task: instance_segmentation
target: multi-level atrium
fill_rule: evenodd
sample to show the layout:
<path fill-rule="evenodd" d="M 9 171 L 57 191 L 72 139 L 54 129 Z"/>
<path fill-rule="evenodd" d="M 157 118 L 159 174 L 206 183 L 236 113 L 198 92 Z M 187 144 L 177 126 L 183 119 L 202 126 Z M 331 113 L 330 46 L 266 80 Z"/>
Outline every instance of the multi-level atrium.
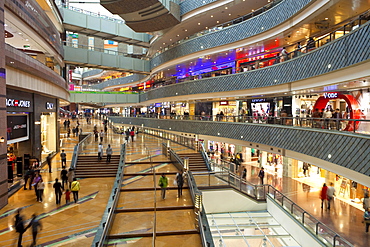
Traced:
<path fill-rule="evenodd" d="M 28 230 L 23 235 L 23 245 L 58 246 L 275 246 L 370 246 L 365 210 L 369 207 L 370 167 L 369 149 L 370 117 L 370 2 L 366 0 L 145 0 L 88 1 L 6 0 L 0 2 L 0 32 L 5 33 L 0 43 L 0 96 L 4 99 L 0 109 L 0 213 L 0 246 L 11 246 L 18 240 L 21 247 L 22 234 L 14 220 L 18 207 L 24 220 L 36 214 L 43 227 L 34 243 Z M 181 180 L 178 175 L 181 170 L 185 172 L 183 195 L 177 190 Z M 60 203 L 57 179 L 63 182 L 63 197 Z M 71 203 L 65 203 L 67 188 L 72 190 Z M 79 200 L 77 195 L 73 178 L 80 184 Z M 167 190 L 161 189 L 165 184 L 162 172 L 169 180 Z"/>

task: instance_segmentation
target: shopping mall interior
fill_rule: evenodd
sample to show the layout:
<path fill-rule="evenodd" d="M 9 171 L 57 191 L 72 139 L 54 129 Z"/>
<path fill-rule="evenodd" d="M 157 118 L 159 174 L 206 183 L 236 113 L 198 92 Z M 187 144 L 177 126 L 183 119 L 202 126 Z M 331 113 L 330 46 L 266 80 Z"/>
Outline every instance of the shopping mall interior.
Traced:
<path fill-rule="evenodd" d="M 70 0 L 5 0 L 0 2 L 0 60 L 0 117 L 0 225 L 0 246 L 49 246 L 313 246 L 370 247 L 368 228 L 370 224 L 370 48 L 370 1 L 363 0 L 99 0 L 74 1 Z M 56 179 L 62 182 L 62 192 L 56 189 Z M 26 230 L 18 230 L 20 217 Z M 78 190 L 71 187 L 78 182 Z"/>

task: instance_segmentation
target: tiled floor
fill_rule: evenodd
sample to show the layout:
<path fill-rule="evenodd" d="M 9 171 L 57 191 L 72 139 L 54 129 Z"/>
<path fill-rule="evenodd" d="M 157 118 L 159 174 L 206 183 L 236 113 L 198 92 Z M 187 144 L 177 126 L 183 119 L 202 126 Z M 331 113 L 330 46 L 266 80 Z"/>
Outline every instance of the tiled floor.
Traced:
<path fill-rule="evenodd" d="M 63 205 L 65 201 L 63 196 L 61 207 L 57 207 L 52 187 L 53 180 L 60 176 L 61 165 L 58 153 L 52 162 L 52 174 L 42 170 L 42 175 L 46 185 L 43 203 L 36 202 L 34 191 L 22 189 L 9 198 L 9 204 L 0 210 L 0 246 L 14 246 L 18 236 L 13 229 L 15 210 L 20 207 L 24 207 L 23 212 L 24 218 L 29 219 L 33 213 L 42 214 L 43 230 L 39 233 L 38 244 L 42 246 L 90 246 L 94 236 L 94 230 L 98 225 L 110 194 L 113 178 L 94 178 L 81 180 L 80 202 L 76 204 Z M 362 211 L 340 200 L 335 200 L 333 210 L 320 210 L 319 188 L 311 187 L 308 191 L 303 183 L 289 178 L 279 178 L 271 174 L 267 174 L 266 182 L 276 187 L 310 213 L 357 246 L 370 246 L 370 235 L 365 233 L 362 221 Z M 161 140 L 151 136 L 144 136 L 140 134 L 134 142 L 128 144 L 126 162 L 149 161 L 145 147 L 149 149 L 153 161 L 163 161 L 167 160 L 161 154 Z M 150 231 L 151 225 L 147 223 L 137 224 L 139 219 L 152 220 L 153 216 L 152 212 L 133 212 L 118 215 L 114 224 L 112 234 L 136 230 L 145 230 Z M 183 228 L 194 228 L 192 210 L 181 210 L 169 218 L 167 211 L 162 211 L 157 213 L 158 230 L 173 230 Z M 151 207 L 154 202 L 154 190 L 147 191 L 123 192 L 117 208 Z M 156 238 L 156 246 L 200 246 L 199 235 L 192 234 L 179 236 L 161 236 Z M 160 200 L 160 189 L 156 193 L 157 207 L 189 205 L 191 201 L 188 190 L 184 190 L 184 196 L 178 199 L 176 190 L 168 190 L 166 200 Z M 123 188 L 153 187 L 153 175 L 124 177 Z M 120 240 L 113 240 L 109 243 L 116 246 L 151 246 L 152 238 L 140 238 Z M 109 129 L 109 133 L 103 142 L 105 148 L 109 142 L 113 148 L 114 154 L 118 154 L 121 145 L 124 141 L 124 137 L 120 135 L 113 135 Z M 67 154 L 67 162 L 70 163 L 73 148 L 77 141 L 77 137 L 63 138 L 63 147 Z M 128 164 L 126 172 L 136 173 L 150 171 L 151 167 L 147 164 L 139 165 L 132 165 Z M 196 179 L 200 185 L 213 184 L 222 184 L 221 180 L 204 176 Z M 154 164 L 157 173 L 176 171 L 176 168 L 169 164 Z M 248 180 L 258 184 L 257 168 L 248 165 Z M 98 129 L 102 128 L 101 121 L 95 120 L 92 125 L 87 125 L 84 120 L 79 120 L 85 133 L 92 131 L 94 122 L 99 125 Z M 94 142 L 84 150 L 84 154 L 93 155 L 97 153 L 98 142 Z M 29 246 L 31 242 L 31 235 L 29 231 L 24 234 L 23 246 Z M 171 144 L 173 149 L 178 152 L 186 152 L 187 148 Z M 169 175 L 171 187 L 175 175 Z M 75 122 L 72 122 L 71 126 L 75 126 Z M 62 129 L 62 133 L 66 132 Z"/>

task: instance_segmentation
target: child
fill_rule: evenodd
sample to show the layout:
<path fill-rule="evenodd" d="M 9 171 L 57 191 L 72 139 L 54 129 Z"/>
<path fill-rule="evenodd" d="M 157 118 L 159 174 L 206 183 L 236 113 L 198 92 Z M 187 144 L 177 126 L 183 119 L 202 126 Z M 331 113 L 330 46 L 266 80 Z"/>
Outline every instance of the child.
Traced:
<path fill-rule="evenodd" d="M 68 188 L 65 192 L 65 197 L 66 203 L 67 205 L 70 201 L 70 195 L 71 193 L 69 189 Z"/>

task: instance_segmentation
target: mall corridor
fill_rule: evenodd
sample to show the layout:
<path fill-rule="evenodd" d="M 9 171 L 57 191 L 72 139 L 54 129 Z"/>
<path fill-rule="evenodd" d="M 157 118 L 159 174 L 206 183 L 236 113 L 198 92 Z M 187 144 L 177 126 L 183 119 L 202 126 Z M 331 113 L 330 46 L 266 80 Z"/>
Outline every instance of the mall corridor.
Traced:
<path fill-rule="evenodd" d="M 109 196 L 114 178 L 88 178 L 79 180 L 81 184 L 80 199 L 78 203 L 65 204 L 65 196 L 62 197 L 62 204 L 58 207 L 55 203 L 55 197 L 52 186 L 54 179 L 60 177 L 61 165 L 58 153 L 52 161 L 52 174 L 46 168 L 40 171 L 45 183 L 44 199 L 42 203 L 37 202 L 34 191 L 21 189 L 9 198 L 9 204 L 0 210 L 0 246 L 14 246 L 17 240 L 17 234 L 14 229 L 14 217 L 18 208 L 22 208 L 22 214 L 25 219 L 30 219 L 33 213 L 40 215 L 43 228 L 38 237 L 38 246 L 90 246 L 95 233 L 95 229 L 99 224 Z M 370 246 L 370 237 L 365 232 L 365 227 L 362 223 L 362 211 L 338 199 L 334 201 L 334 207 L 330 210 L 320 209 L 319 189 L 290 178 L 278 178 L 274 175 L 268 173 L 265 181 L 281 191 L 287 196 L 315 217 L 330 227 L 357 247 L 363 247 Z M 149 208 L 153 202 L 152 191 L 129 191 L 130 188 L 147 187 L 153 187 L 153 181 L 152 176 L 133 176 L 133 174 L 145 171 L 149 169 L 148 165 L 133 166 L 132 163 L 148 161 L 148 149 L 153 161 L 162 162 L 168 160 L 161 153 L 161 145 L 164 140 L 148 135 L 140 134 L 135 137 L 135 142 L 128 142 L 126 159 L 128 172 L 132 173 L 122 184 L 129 190 L 123 192 L 118 205 L 118 209 L 131 208 Z M 127 213 L 122 212 L 117 215 L 110 234 L 123 234 L 133 230 L 138 231 L 150 231 L 151 221 L 146 213 L 131 212 Z M 179 230 L 182 226 L 191 229 L 193 225 L 191 213 L 188 209 L 184 209 L 182 214 L 172 219 L 167 217 L 165 213 L 159 212 L 157 219 L 159 229 Z M 188 189 L 184 189 L 184 197 L 179 199 L 176 190 L 168 190 L 166 200 L 160 200 L 160 190 L 157 190 L 157 196 L 158 206 L 186 206 L 190 201 Z M 103 143 L 104 147 L 111 143 L 113 150 L 113 154 L 119 154 L 120 145 L 124 142 L 124 135 L 114 134 L 110 128 L 108 134 Z M 67 163 L 70 163 L 73 148 L 77 141 L 75 137 L 63 138 L 62 147 L 67 152 Z M 114 241 L 110 244 L 117 246 L 139 246 L 134 243 L 144 243 L 140 246 L 148 246 L 148 239 L 139 239 L 129 241 L 122 239 Z M 157 167 L 157 172 L 170 172 L 169 179 L 170 187 L 173 187 L 174 174 L 176 170 L 172 165 L 164 163 Z M 247 166 L 247 180 L 258 184 L 257 168 L 253 166 Z M 100 131 L 102 125 L 100 120 L 95 120 L 89 126 L 82 118 L 80 121 L 83 132 L 91 132 L 95 123 Z M 96 155 L 98 143 L 93 141 L 83 153 L 83 155 Z M 200 242 L 198 237 L 190 235 L 184 235 L 184 239 L 194 244 L 186 246 L 198 246 Z M 24 235 L 23 242 L 25 246 L 29 246 L 32 239 L 30 229 Z M 187 148 L 174 144 L 170 146 L 177 152 L 194 152 Z M 170 243 L 179 243 L 179 239 L 173 238 Z M 162 242 L 163 246 L 169 246 L 168 239 Z M 181 218 L 183 222 L 179 225 L 177 218 Z M 72 125 L 77 124 L 73 120 Z"/>

